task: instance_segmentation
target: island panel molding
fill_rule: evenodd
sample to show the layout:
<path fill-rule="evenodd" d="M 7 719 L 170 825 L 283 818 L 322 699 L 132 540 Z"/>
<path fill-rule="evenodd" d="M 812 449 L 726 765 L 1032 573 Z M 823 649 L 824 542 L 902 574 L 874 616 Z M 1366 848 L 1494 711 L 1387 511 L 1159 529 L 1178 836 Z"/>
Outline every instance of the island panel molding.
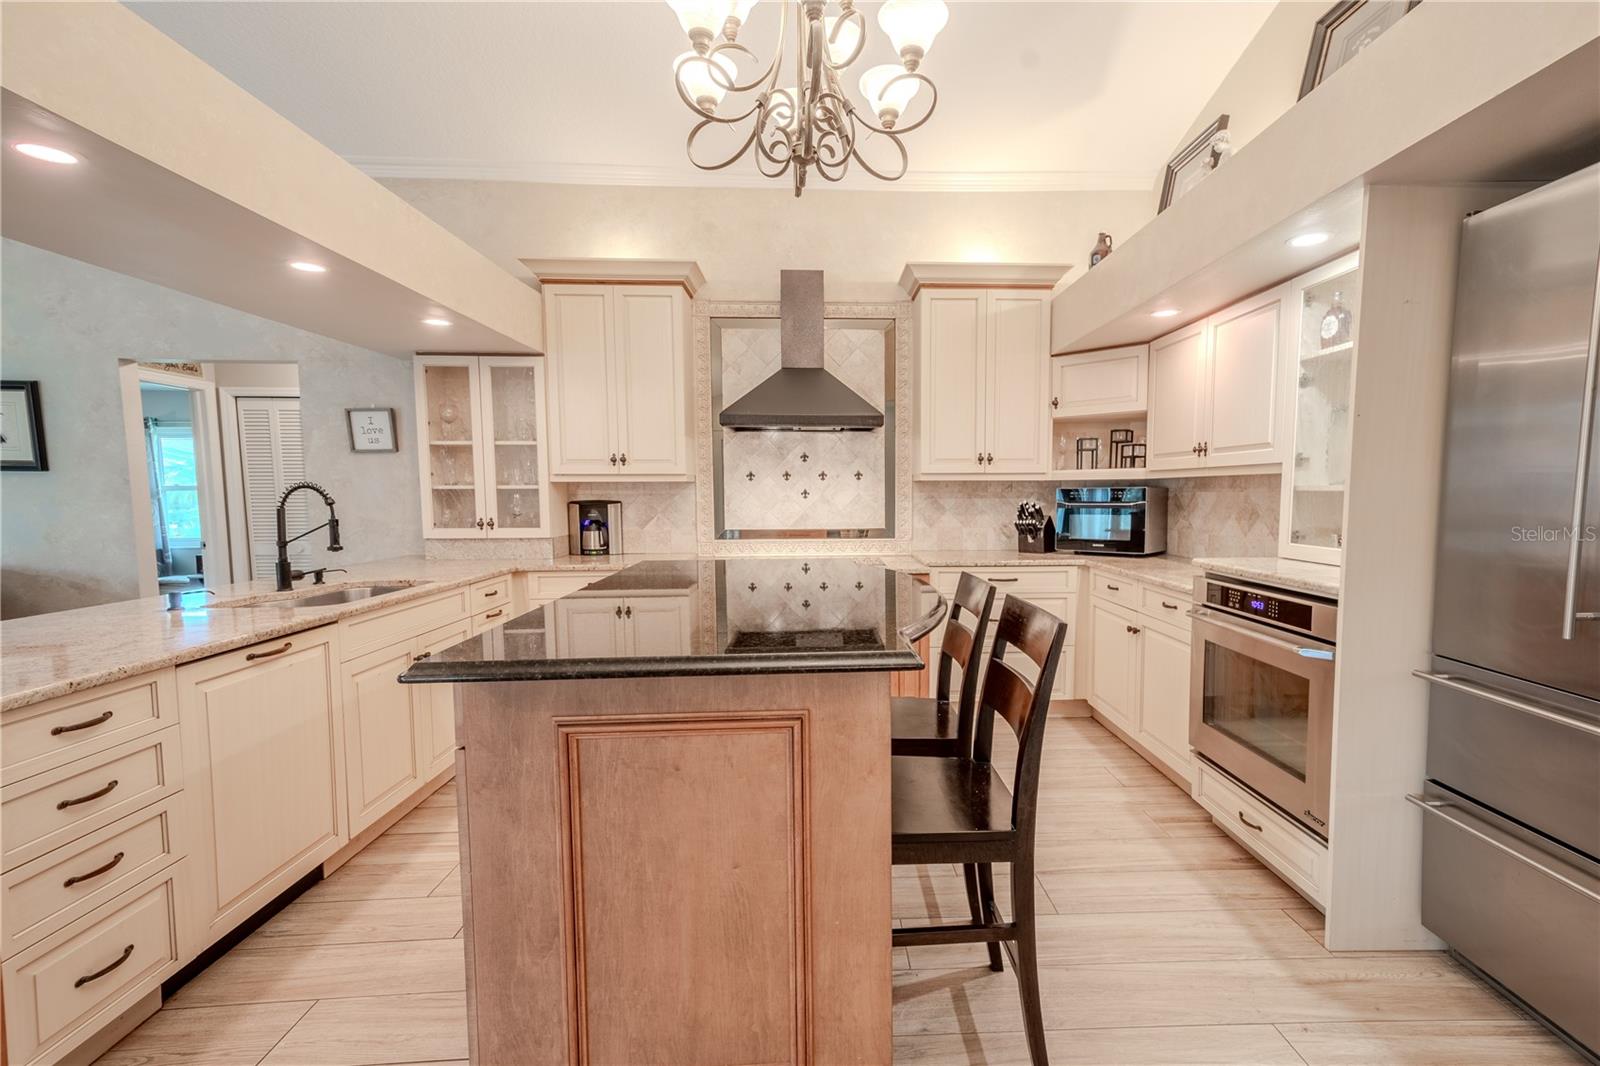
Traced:
<path fill-rule="evenodd" d="M 809 854 L 805 711 L 722 715 L 558 723 L 564 804 L 562 820 L 568 938 L 568 972 L 575 1009 L 575 1057 L 578 1062 L 678 1061 L 807 1062 L 812 1042 L 808 976 Z M 695 1011 L 692 1025 L 684 1025 L 684 988 L 692 985 L 698 1002 L 737 1004 L 737 1010 Z M 725 877 L 719 858 L 736 862 L 737 878 Z"/>
<path fill-rule="evenodd" d="M 673 1047 L 694 1061 L 881 1063 L 891 1060 L 891 912 L 887 680 L 880 672 L 460 684 L 458 763 L 471 1061 L 567 1063 L 638 1061 L 642 1050 Z M 774 1041 L 755 1047 L 744 1025 L 752 1009 L 783 1020 Z M 658 916 L 676 909 L 693 917 L 682 944 Z M 671 872 L 672 884 L 641 877 L 642 869 Z M 749 951 L 751 936 L 787 950 Z M 622 923 L 622 932 L 593 926 L 601 916 Z M 795 868 L 780 876 L 773 865 L 779 853 Z M 565 770 L 576 745 L 577 781 Z M 695 891 L 710 892 L 711 906 L 690 899 Z M 742 802 L 725 802 L 747 782 Z M 696 979 L 683 980 L 688 959 Z M 680 765 L 686 783 L 671 780 Z"/>

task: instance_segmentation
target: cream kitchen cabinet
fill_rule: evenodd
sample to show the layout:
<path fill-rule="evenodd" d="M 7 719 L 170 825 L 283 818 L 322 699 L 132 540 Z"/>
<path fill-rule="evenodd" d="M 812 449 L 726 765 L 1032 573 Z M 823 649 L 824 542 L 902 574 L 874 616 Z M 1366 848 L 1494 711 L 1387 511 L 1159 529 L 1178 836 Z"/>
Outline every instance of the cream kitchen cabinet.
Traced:
<path fill-rule="evenodd" d="M 179 666 L 176 676 L 181 734 L 193 833 L 190 857 L 194 882 L 193 931 L 198 948 L 212 943 L 339 849 L 349 838 L 345 785 L 344 736 L 335 626 L 325 626 Z"/>
<path fill-rule="evenodd" d="M 1188 743 L 1190 704 L 1191 650 L 1187 612 L 1191 602 L 1187 596 L 1107 574 L 1096 574 L 1089 610 L 1089 702 L 1102 719 L 1131 740 L 1150 759 L 1184 781 L 1193 782 L 1194 762 Z"/>
<path fill-rule="evenodd" d="M 1090 604 L 1089 638 L 1091 647 L 1089 673 L 1089 700 L 1092 706 L 1125 730 L 1134 733 L 1138 727 L 1137 689 L 1139 676 L 1137 639 L 1134 613 L 1116 604 L 1106 602 L 1097 597 Z"/>
<path fill-rule="evenodd" d="M 918 293 L 918 346 L 916 419 L 918 477 L 974 479 L 1047 475 L 1050 463 L 1050 411 L 1049 292 L 1035 289 L 925 288 Z"/>
<path fill-rule="evenodd" d="M 564 500 L 552 497 L 547 470 L 548 433 L 545 428 L 545 367 L 542 359 L 530 356 L 423 355 L 415 360 L 415 384 L 424 536 L 439 539 L 492 539 L 548 537 L 564 527 L 564 515 L 556 514 Z"/>
<path fill-rule="evenodd" d="M 996 597 L 993 618 L 998 619 L 1003 598 L 1013 596 L 1028 601 L 1069 624 L 1051 692 L 1052 701 L 1076 699 L 1077 592 L 1082 566 L 1019 566 L 987 569 L 967 568 L 973 574 L 996 585 Z M 953 568 L 930 570 L 929 579 L 935 588 L 948 599 L 954 595 L 962 570 Z M 936 675 L 943 630 L 942 625 L 931 633 L 927 660 L 930 673 Z M 980 663 L 986 662 L 993 645 L 994 624 L 992 620 L 980 653 Z M 1019 670 L 1032 676 L 1031 666 L 1024 656 L 1008 657 Z M 958 675 L 951 685 L 959 687 Z"/>
<path fill-rule="evenodd" d="M 558 479 L 594 481 L 683 480 L 692 474 L 692 421 L 689 329 L 690 299 L 683 284 L 545 284 L 546 344 L 551 374 L 551 475 Z"/>
<path fill-rule="evenodd" d="M 1078 418 L 1143 413 L 1147 408 L 1149 345 L 1134 345 L 1109 349 L 1053 356 L 1051 360 L 1051 414 L 1053 418 Z"/>
<path fill-rule="evenodd" d="M 630 597 L 574 594 L 556 601 L 553 606 L 555 653 L 562 658 L 595 659 L 632 655 L 674 656 L 687 654 L 691 646 L 692 628 L 691 605 L 688 595 L 643 596 Z"/>
<path fill-rule="evenodd" d="M 1281 464 L 1288 447 L 1286 372 L 1287 285 L 1271 289 L 1149 343 L 1147 461 L 1150 470 L 1173 470 Z"/>

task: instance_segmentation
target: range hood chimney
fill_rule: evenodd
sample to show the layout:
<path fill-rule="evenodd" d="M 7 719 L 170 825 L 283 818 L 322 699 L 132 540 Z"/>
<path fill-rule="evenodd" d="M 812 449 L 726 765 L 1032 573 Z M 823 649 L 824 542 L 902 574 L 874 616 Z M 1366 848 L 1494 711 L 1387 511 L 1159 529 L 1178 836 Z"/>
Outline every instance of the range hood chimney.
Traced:
<path fill-rule="evenodd" d="M 883 427 L 885 415 L 824 368 L 823 273 L 818 271 L 785 270 L 781 272 L 781 334 L 780 369 L 721 411 L 719 418 L 720 425 L 738 430 L 776 429 L 791 430 L 868 430 Z"/>

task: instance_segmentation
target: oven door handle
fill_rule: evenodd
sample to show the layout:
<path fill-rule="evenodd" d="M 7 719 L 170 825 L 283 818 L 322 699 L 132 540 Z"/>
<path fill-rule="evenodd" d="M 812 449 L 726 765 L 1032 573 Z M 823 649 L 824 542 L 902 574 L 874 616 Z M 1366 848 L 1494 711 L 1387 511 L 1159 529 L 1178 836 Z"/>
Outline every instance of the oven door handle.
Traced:
<path fill-rule="evenodd" d="M 1146 502 L 1142 501 L 1124 502 L 1120 501 L 1057 501 L 1057 508 L 1089 508 L 1135 510 L 1146 508 Z"/>
<path fill-rule="evenodd" d="M 1236 635 L 1264 642 L 1291 652 L 1303 658 L 1330 662 L 1334 661 L 1335 653 L 1332 648 L 1301 645 L 1280 639 L 1258 630 L 1247 629 L 1223 621 L 1217 614 L 1197 608 L 1193 608 L 1186 613 L 1192 619 L 1200 621 Z"/>
<path fill-rule="evenodd" d="M 1600 736 L 1600 727 L 1567 715 L 1561 714 L 1453 675 L 1419 670 L 1412 670 L 1413 676 L 1431 683 L 1462 692 L 1474 697 L 1483 699 L 1522 713 L 1596 736 Z"/>

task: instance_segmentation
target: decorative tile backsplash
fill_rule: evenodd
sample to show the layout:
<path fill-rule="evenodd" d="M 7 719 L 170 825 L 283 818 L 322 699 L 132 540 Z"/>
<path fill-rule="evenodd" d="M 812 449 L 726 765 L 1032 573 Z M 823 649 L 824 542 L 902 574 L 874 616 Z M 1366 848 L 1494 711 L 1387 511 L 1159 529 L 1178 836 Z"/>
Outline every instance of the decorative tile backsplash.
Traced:
<path fill-rule="evenodd" d="M 623 547 L 627 553 L 678 554 L 689 556 L 696 554 L 695 510 L 695 488 L 692 482 L 679 483 L 575 483 L 568 486 L 568 500 L 615 499 L 622 503 Z"/>
<path fill-rule="evenodd" d="M 1163 485 L 1169 489 L 1168 554 L 1186 557 L 1223 556 L 1275 556 L 1277 551 L 1280 475 L 1266 474 L 1165 480 L 1130 477 L 1129 482 Z M 1032 499 L 1053 515 L 1056 488 L 1073 482 L 1064 478 L 1060 481 L 978 482 L 923 481 L 915 484 L 913 548 L 931 549 L 1002 549 L 1016 547 L 1016 533 L 1012 523 L 1017 503 Z"/>
<path fill-rule="evenodd" d="M 729 596 L 727 621 L 730 631 L 767 632 L 779 630 L 873 629 L 883 638 L 884 570 L 864 572 L 856 560 L 849 558 L 816 558 L 775 564 L 772 560 L 727 559 L 725 572 L 728 588 L 738 588 L 747 595 Z"/>
<path fill-rule="evenodd" d="M 736 431 L 722 428 L 723 468 L 723 527 L 742 530 L 877 529 L 886 526 L 885 429 L 857 432 Z M 825 331 L 825 367 L 879 410 L 884 409 L 886 336 L 876 329 L 834 329 Z M 772 328 L 724 328 L 721 333 L 723 406 L 732 403 L 779 368 L 780 334 L 774 323 Z"/>

